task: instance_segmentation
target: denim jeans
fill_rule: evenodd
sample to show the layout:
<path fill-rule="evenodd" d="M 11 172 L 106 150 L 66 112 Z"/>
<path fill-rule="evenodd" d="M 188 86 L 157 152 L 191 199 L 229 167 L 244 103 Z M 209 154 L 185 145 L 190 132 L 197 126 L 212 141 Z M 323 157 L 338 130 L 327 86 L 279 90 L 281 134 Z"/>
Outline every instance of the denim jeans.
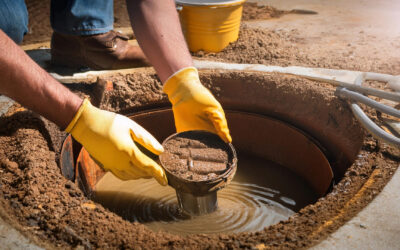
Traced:
<path fill-rule="evenodd" d="M 51 8 L 50 19 L 52 27 L 54 30 L 60 33 L 74 35 L 91 35 L 105 33 L 113 29 L 113 0 L 51 0 Z M 0 0 L 0 28 L 11 38 L 19 44 L 28 30 L 28 12 L 24 0 Z"/>
<path fill-rule="evenodd" d="M 50 17 L 52 28 L 59 33 L 74 35 L 91 35 L 105 33 L 113 29 L 114 16 L 113 15 L 113 0 L 51 0 L 51 12 Z"/>
<path fill-rule="evenodd" d="M 28 29 L 28 14 L 26 6 L 24 0 L 0 0 L 0 29 L 4 32 L 13 40 L 17 43 L 22 42 L 23 36 L 27 33 Z"/>

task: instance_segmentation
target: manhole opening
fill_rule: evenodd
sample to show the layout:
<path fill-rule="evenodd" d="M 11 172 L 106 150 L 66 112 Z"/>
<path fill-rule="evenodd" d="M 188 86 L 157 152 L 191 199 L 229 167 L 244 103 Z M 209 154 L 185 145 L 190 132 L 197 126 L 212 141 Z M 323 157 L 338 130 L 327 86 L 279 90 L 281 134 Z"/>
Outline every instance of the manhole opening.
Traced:
<path fill-rule="evenodd" d="M 215 95 L 227 111 L 276 120 L 299 130 L 301 134 L 310 138 L 324 154 L 330 163 L 336 181 L 331 192 L 301 209 L 288 219 L 251 234 L 245 232 L 222 234 L 215 233 L 203 234 L 172 235 L 165 231 L 155 233 L 142 223 L 133 223 L 110 211 L 98 203 L 94 203 L 85 197 L 77 185 L 61 175 L 57 162 L 62 142 L 66 136 L 55 125 L 15 106 L 6 116 L 0 118 L 0 165 L 2 176 L 0 188 L 1 192 L 2 213 L 18 228 L 23 227 L 26 235 L 37 244 L 45 246 L 72 247 L 80 246 L 106 248 L 128 248 L 136 245 L 145 248 L 175 247 L 180 248 L 189 248 L 225 247 L 229 248 L 267 246 L 293 248 L 302 248 L 314 244 L 339 227 L 369 203 L 384 186 L 396 170 L 399 160 L 397 151 L 390 147 L 378 143 L 370 137 L 364 138 L 364 133 L 346 105 L 333 95 L 334 90 L 323 84 L 295 77 L 278 74 L 265 74 L 250 72 L 228 72 L 202 71 L 201 75 L 202 81 Z M 168 107 L 168 101 L 161 91 L 161 85 L 154 74 L 144 70 L 131 75 L 122 76 L 118 74 L 103 80 L 112 82 L 113 90 L 102 92 L 101 84 L 71 85 L 68 86 L 82 96 L 90 96 L 93 102 L 100 104 L 101 108 L 124 113 L 128 111 L 140 114 L 150 113 L 151 109 L 159 110 Z M 164 127 L 161 123 L 153 126 Z M 262 179 L 271 177 L 255 176 Z M 258 161 L 254 155 L 250 159 Z M 291 201 L 284 198 L 287 204 Z M 97 171 L 92 173 L 102 175 Z M 250 127 L 249 122 L 245 127 Z"/>
<path fill-rule="evenodd" d="M 265 101 L 265 83 L 259 82 L 250 87 L 246 84 L 249 79 L 240 79 L 243 81 L 227 81 L 223 78 L 216 77 L 211 79 L 213 86 L 219 89 L 218 97 L 222 100 L 231 132 L 234 139 L 234 145 L 238 152 L 238 171 L 231 185 L 219 192 L 219 208 L 217 212 L 204 216 L 188 216 L 179 209 L 174 190 L 170 187 L 161 187 L 153 180 L 119 181 L 109 173 L 105 174 L 90 158 L 86 152 L 81 152 L 76 164 L 71 164 L 76 170 L 67 170 L 72 167 L 64 167 L 65 176 L 69 176 L 68 172 L 75 172 L 78 183 L 87 195 L 107 208 L 128 220 L 142 223 L 156 231 L 162 230 L 178 234 L 201 233 L 225 233 L 254 232 L 287 219 L 304 207 L 315 202 L 327 193 L 334 179 L 333 172 L 327 157 L 335 157 L 313 136 L 289 123 L 269 116 L 271 109 L 271 103 Z M 150 109 L 142 108 L 142 112 L 136 112 L 129 116 L 144 127 L 160 141 L 175 133 L 172 110 L 166 108 Z M 289 110 L 282 110 L 274 115 L 304 126 L 309 118 L 298 118 L 294 107 Z M 349 164 L 352 159 L 342 159 L 337 164 Z M 239 93 L 247 93 L 249 98 L 237 98 Z M 300 100 L 292 100 L 293 104 Z M 336 142 L 342 139 L 337 137 Z M 339 166 L 343 169 L 348 166 Z M 299 111 L 304 112 L 300 106 Z M 321 128 L 316 128 L 319 133 Z"/>
<path fill-rule="evenodd" d="M 327 192 L 333 179 L 333 175 L 329 163 L 322 152 L 307 135 L 294 127 L 275 119 L 255 114 L 226 110 L 226 114 L 232 135 L 235 139 L 234 144 L 237 150 L 239 162 L 236 176 L 230 185 L 218 193 L 218 210 L 212 214 L 199 216 L 188 216 L 179 209 L 174 189 L 170 187 L 162 187 L 154 180 L 144 180 L 120 181 L 110 173 L 104 174 L 100 168 L 88 157 L 86 152 L 81 152 L 76 166 L 77 180 L 85 193 L 104 206 L 128 220 L 143 223 L 155 231 L 163 230 L 173 233 L 181 234 L 196 233 L 224 233 L 255 232 L 286 219 L 307 205 L 313 203 Z M 138 113 L 129 117 L 143 126 L 159 140 L 162 141 L 174 132 L 173 115 L 170 109 Z M 92 174 L 97 172 L 102 174 Z"/>

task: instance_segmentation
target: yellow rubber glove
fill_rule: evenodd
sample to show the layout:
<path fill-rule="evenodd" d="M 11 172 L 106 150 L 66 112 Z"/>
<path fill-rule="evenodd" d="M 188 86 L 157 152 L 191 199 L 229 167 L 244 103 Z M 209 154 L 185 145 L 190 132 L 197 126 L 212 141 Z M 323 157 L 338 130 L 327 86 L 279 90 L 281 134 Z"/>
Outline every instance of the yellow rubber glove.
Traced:
<path fill-rule="evenodd" d="M 127 117 L 93 107 L 86 98 L 73 119 L 68 126 L 66 131 L 71 133 L 74 138 L 83 145 L 90 155 L 100 163 L 105 170 L 111 171 L 114 175 L 123 180 L 154 177 L 161 185 L 167 185 L 167 179 L 164 170 L 155 162 L 139 150 L 134 141 L 140 144 L 152 152 L 158 155 L 163 152 L 163 148 L 153 136 L 143 128 Z"/>
<path fill-rule="evenodd" d="M 220 104 L 214 97 L 209 90 L 202 85 L 200 81 L 197 69 L 193 67 L 189 67 L 180 70 L 167 79 L 162 90 L 167 94 L 172 105 L 177 133 L 190 130 L 206 130 L 217 134 L 226 142 L 232 142 L 224 112 Z"/>

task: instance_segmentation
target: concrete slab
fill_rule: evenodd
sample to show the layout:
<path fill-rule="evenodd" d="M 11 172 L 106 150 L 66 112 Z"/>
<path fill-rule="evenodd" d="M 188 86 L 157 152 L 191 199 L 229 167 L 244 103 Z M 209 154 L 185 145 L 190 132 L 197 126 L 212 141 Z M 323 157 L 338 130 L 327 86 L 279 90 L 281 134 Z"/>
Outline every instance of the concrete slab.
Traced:
<path fill-rule="evenodd" d="M 400 221 L 399 217 L 400 209 L 400 169 L 398 169 L 391 180 L 377 197 L 364 209 L 355 217 L 348 222 L 325 240 L 316 246 L 312 248 L 313 250 L 346 249 L 372 249 L 400 249 Z"/>
<path fill-rule="evenodd" d="M 7 112 L 8 110 L 13 104 L 14 103 L 13 100 L 5 96 L 1 95 L 0 96 L 0 116 L 1 116 Z"/>
<path fill-rule="evenodd" d="M 296 41 L 298 45 L 301 49 L 301 53 L 306 54 L 333 55 L 342 55 L 349 58 L 360 58 L 374 60 L 378 59 L 381 65 L 387 58 L 400 58 L 400 1 L 396 0 L 387 0 L 378 2 L 370 0 L 354 0 L 350 1 L 344 0 L 331 1 L 315 0 L 248 0 L 262 4 L 268 4 L 280 9 L 286 10 L 299 9 L 317 11 L 317 15 L 288 14 L 279 18 L 259 21 L 251 21 L 246 23 L 251 27 L 261 28 L 289 33 L 292 40 Z"/>
<path fill-rule="evenodd" d="M 44 248 L 39 247 L 33 243 L 27 238 L 18 231 L 15 229 L 0 217 L 0 245 L 1 243 L 0 249 L 8 250 L 15 249 L 36 250 L 40 250 Z"/>
<path fill-rule="evenodd" d="M 398 37 L 400 33 L 400 1 L 394 0 L 387 0 L 378 2 L 369 0 L 354 0 L 350 1 L 346 0 L 327 1 L 321 0 L 248 0 L 251 2 L 272 6 L 282 10 L 289 10 L 296 9 L 317 11 L 318 15 L 304 15 L 290 14 L 276 19 L 254 22 L 257 26 L 279 29 L 292 29 L 299 28 L 308 35 L 318 34 L 323 33 L 336 36 L 338 40 L 343 40 L 342 35 L 346 37 L 357 34 L 361 31 L 365 33 L 382 36 L 386 38 Z"/>

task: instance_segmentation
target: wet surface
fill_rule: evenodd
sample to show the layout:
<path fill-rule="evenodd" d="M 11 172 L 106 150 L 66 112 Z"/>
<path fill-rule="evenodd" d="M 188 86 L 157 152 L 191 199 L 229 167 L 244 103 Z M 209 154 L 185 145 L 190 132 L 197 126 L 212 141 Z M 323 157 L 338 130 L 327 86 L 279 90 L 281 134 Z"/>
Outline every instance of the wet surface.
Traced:
<path fill-rule="evenodd" d="M 316 201 L 318 197 L 308 184 L 289 170 L 277 164 L 257 157 L 240 154 L 239 158 L 238 171 L 232 183 L 224 189 L 218 192 L 218 210 L 210 214 L 201 216 L 190 216 L 180 211 L 174 189 L 170 187 L 163 187 L 153 180 L 120 181 L 108 172 L 96 186 L 96 201 L 125 218 L 131 221 L 141 222 L 154 231 L 164 230 L 174 234 L 215 233 L 226 233 L 253 232 L 261 230 L 265 227 L 286 219 L 303 207 Z"/>

